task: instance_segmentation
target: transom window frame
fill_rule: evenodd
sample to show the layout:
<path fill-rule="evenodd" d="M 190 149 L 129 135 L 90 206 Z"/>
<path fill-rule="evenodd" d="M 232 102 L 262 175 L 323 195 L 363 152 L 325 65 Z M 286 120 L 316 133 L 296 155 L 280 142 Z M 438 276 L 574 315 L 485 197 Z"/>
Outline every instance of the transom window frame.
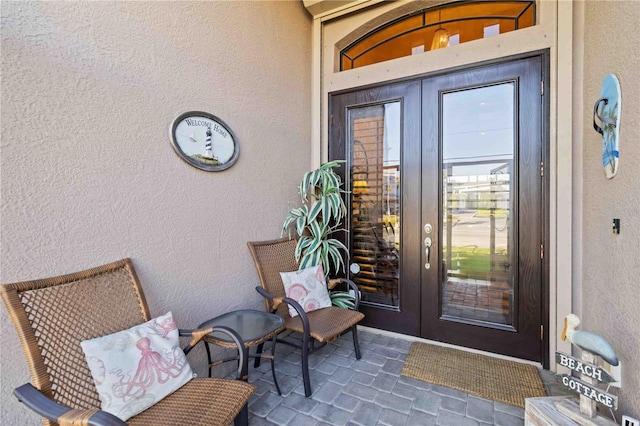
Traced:
<path fill-rule="evenodd" d="M 513 29 L 505 32 L 521 30 L 521 19 L 529 12 L 533 15 L 531 24 L 522 27 L 526 28 L 537 25 L 537 5 L 536 0 L 461 0 L 428 7 L 401 15 L 378 26 L 341 48 L 337 45 L 339 51 L 337 57 L 339 66 L 337 71 L 341 72 L 381 62 L 411 55 L 411 52 L 391 58 L 354 66 L 355 62 L 364 55 L 400 37 L 429 28 L 438 26 L 438 30 L 451 24 L 469 21 L 490 20 L 509 21 L 513 22 Z M 487 14 L 440 19 L 443 10 L 458 8 L 461 12 L 468 8 L 488 3 L 501 4 L 523 4 L 522 8 L 518 14 L 512 16 L 508 15 L 501 15 Z M 414 18 L 421 16 L 421 24 L 404 31 L 392 34 L 380 40 L 351 56 L 350 51 L 377 34 L 395 25 Z M 438 13 L 438 20 L 427 20 L 427 14 L 433 14 Z M 345 68 L 345 63 L 349 63 L 351 65 Z M 470 40 L 464 40 L 469 42 L 478 38 Z"/>

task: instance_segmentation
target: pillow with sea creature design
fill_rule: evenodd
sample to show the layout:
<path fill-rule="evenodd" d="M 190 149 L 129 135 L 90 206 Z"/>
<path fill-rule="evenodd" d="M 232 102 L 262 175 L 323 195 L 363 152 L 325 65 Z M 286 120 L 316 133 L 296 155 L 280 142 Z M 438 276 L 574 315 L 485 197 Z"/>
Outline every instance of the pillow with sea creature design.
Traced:
<path fill-rule="evenodd" d="M 113 334 L 80 342 L 102 403 L 101 409 L 118 417 L 124 421 L 150 407 L 188 382 L 193 377 L 193 373 L 179 344 L 179 332 L 170 312 L 148 322 Z"/>
<path fill-rule="evenodd" d="M 292 272 L 281 272 L 280 274 L 284 285 L 286 296 L 295 300 L 302 306 L 305 312 L 310 312 L 319 309 L 331 306 L 331 300 L 328 291 L 322 265 L 312 267 Z M 298 312 L 291 306 L 289 306 L 289 312 L 292 317 L 298 316 Z"/>

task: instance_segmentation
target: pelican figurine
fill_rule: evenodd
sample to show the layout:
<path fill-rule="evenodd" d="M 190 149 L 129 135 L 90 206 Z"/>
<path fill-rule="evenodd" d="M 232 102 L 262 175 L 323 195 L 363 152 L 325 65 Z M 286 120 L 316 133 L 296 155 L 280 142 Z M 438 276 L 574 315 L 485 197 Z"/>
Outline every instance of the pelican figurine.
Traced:
<path fill-rule="evenodd" d="M 591 332 L 585 331 L 575 331 L 576 327 L 580 324 L 580 320 L 575 314 L 570 314 L 565 317 L 565 325 L 561 337 L 564 342 L 568 338 L 571 343 L 582 350 L 589 352 L 600 357 L 613 366 L 617 366 L 619 362 L 618 358 L 612 346 L 601 336 Z"/>

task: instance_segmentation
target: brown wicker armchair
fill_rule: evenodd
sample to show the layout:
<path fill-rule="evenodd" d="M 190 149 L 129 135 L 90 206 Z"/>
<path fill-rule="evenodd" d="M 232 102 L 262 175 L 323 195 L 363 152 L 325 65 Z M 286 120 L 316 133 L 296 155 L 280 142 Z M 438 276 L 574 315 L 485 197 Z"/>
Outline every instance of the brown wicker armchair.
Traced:
<path fill-rule="evenodd" d="M 1 285 L 0 293 L 17 330 L 20 341 L 26 356 L 33 383 L 20 386 L 14 392 L 18 399 L 43 417 L 44 424 L 75 425 L 209 425 L 248 424 L 247 402 L 255 388 L 242 380 L 195 378 L 161 401 L 125 422 L 113 415 L 100 410 L 101 403 L 81 346 L 81 341 L 123 330 L 150 320 L 149 309 L 131 261 L 125 259 L 102 266 L 76 273 L 51 278 Z M 215 328 L 232 336 L 238 345 L 240 358 L 237 379 L 246 378 L 246 350 L 240 337 L 229 328 Z M 188 353 L 199 340 L 214 329 L 192 331 L 180 330 L 180 335 L 193 337 L 183 352 Z"/>
<path fill-rule="evenodd" d="M 302 343 L 300 347 L 287 340 L 277 341 L 300 348 L 305 396 L 310 397 L 311 391 L 308 364 L 308 355 L 349 331 L 352 331 L 356 360 L 361 358 L 357 333 L 357 324 L 365 317 L 362 313 L 358 312 L 360 300 L 358 288 L 352 281 L 342 278 L 330 280 L 328 286 L 330 290 L 340 283 L 346 284 L 348 288 L 354 290 L 356 299 L 354 311 L 333 306 L 306 313 L 296 301 L 285 296 L 285 291 L 280 272 L 288 272 L 298 270 L 298 264 L 295 258 L 296 241 L 285 237 L 271 241 L 255 242 L 249 242 L 248 245 L 255 263 L 261 284 L 256 290 L 264 297 L 267 311 L 276 313 L 285 319 L 285 331 L 291 331 L 302 334 Z M 287 305 L 292 305 L 299 315 L 291 318 Z M 256 359 L 257 365 L 260 359 Z"/>

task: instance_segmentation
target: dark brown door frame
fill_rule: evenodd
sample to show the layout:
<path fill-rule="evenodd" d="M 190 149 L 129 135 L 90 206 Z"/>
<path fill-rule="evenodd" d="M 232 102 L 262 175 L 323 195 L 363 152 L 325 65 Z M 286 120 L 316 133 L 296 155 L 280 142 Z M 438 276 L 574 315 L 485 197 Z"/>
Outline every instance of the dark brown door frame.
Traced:
<path fill-rule="evenodd" d="M 533 57 L 540 57 L 542 77 L 542 116 L 540 124 L 542 139 L 542 168 L 544 172 L 542 178 L 542 235 L 541 240 L 545 254 L 543 259 L 541 285 L 541 307 L 540 311 L 542 328 L 540 331 L 542 340 L 540 358 L 544 367 L 548 368 L 550 364 L 549 343 L 550 345 L 549 316 L 550 289 L 549 285 L 550 261 L 548 254 L 550 221 L 549 200 L 550 189 L 549 168 L 549 154 L 550 135 L 549 130 L 550 104 L 549 87 L 550 75 L 549 71 L 550 51 L 546 49 L 478 63 L 442 70 L 435 72 L 403 79 L 329 93 L 329 159 L 346 159 L 346 141 L 344 123 L 340 127 L 338 117 L 346 108 L 346 104 L 334 104 L 333 99 L 343 94 L 368 90 L 369 95 L 360 97 L 358 104 L 364 104 L 374 99 L 385 99 L 385 93 L 390 85 L 406 82 L 414 82 L 424 79 L 468 69 L 476 69 L 484 66 Z M 394 314 L 392 310 L 364 308 L 366 314 L 372 321 L 370 325 L 377 327 L 376 323 L 384 322 L 388 323 L 389 319 L 385 317 L 385 313 Z M 415 235 L 408 232 L 402 238 L 408 239 L 412 247 L 421 244 L 421 234 Z M 406 320 L 401 320 L 399 325 L 409 330 L 417 328 L 409 324 L 411 317 Z M 419 332 L 406 331 L 405 333 L 419 336 Z M 341 171 L 345 179 L 345 167 Z M 412 208 L 405 205 L 403 200 L 403 208 Z M 390 327 L 378 326 L 383 330 Z M 402 96 L 389 96 L 394 99 Z M 408 137 L 405 131 L 403 138 Z M 403 256 L 410 256 L 408 252 Z"/>

